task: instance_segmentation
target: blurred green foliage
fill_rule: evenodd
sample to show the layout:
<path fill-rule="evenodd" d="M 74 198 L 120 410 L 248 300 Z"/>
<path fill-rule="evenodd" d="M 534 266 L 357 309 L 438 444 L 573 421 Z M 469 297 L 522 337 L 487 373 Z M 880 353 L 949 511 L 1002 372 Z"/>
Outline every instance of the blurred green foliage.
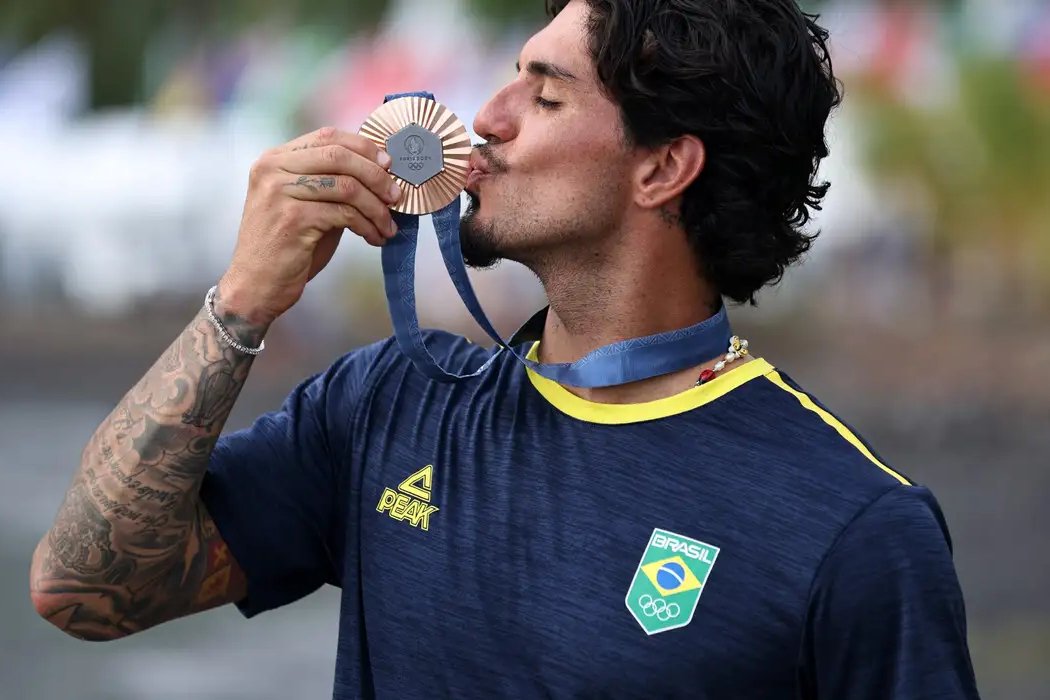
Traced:
<path fill-rule="evenodd" d="M 92 106 L 101 107 L 132 104 L 148 97 L 142 94 L 142 62 L 148 45 L 162 33 L 175 31 L 204 40 L 220 39 L 234 34 L 243 27 L 264 23 L 315 28 L 323 34 L 347 34 L 373 26 L 387 8 L 388 0 L 246 0 L 182 0 L 175 2 L 160 0 L 93 0 L 89 3 L 70 0 L 32 0 L 0 4 L 0 37 L 19 47 L 27 46 L 56 30 L 71 30 L 84 44 L 90 60 Z"/>
<path fill-rule="evenodd" d="M 936 249 L 978 248 L 1000 258 L 1000 262 L 1013 273 L 1039 279 L 1050 289 L 1050 198 L 1045 194 L 1050 191 L 1050 90 L 1020 63 L 1003 57 L 974 54 L 959 56 L 957 95 L 925 105 L 922 101 L 905 100 L 878 83 L 858 79 L 850 84 L 851 99 L 861 101 L 868 162 L 878 177 L 897 180 L 919 188 L 932 206 L 931 236 Z"/>
<path fill-rule="evenodd" d="M 141 67 L 147 47 L 159 34 L 175 32 L 204 40 L 228 37 L 244 27 L 265 23 L 315 29 L 325 39 L 348 35 L 374 26 L 395 3 L 391 0 L 209 0 L 92 0 L 88 2 L 73 0 L 17 0 L 0 4 L 0 42 L 7 41 L 17 48 L 28 46 L 55 30 L 69 29 L 84 43 L 90 59 L 92 106 L 98 108 L 133 104 L 144 100 Z M 465 0 L 478 15 L 496 24 L 523 23 L 539 24 L 545 17 L 545 0 Z M 821 6 L 820 0 L 807 0 L 801 3 L 809 11 Z"/>
<path fill-rule="evenodd" d="M 83 42 L 90 58 L 92 107 L 102 107 L 131 104 L 143 100 L 140 68 L 147 46 L 162 32 L 184 29 L 203 40 L 233 35 L 241 28 L 261 23 L 313 28 L 322 33 L 346 35 L 373 27 L 393 4 L 390 0 L 279 0 L 182 0 L 175 2 L 160 0 L 94 0 L 87 2 L 72 0 L 32 0 L 0 3 L 0 41 L 10 42 L 16 48 L 28 46 L 56 30 L 70 30 Z M 544 15 L 544 0 L 468 0 L 477 12 L 497 23 L 541 21 Z"/>

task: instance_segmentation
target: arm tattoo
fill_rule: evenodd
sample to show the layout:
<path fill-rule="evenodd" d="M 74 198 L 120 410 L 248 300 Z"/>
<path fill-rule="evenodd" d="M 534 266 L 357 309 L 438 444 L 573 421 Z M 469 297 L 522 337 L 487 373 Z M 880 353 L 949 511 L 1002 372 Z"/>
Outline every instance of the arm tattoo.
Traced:
<path fill-rule="evenodd" d="M 67 493 L 53 528 L 47 536 L 53 558 L 65 568 L 84 575 L 96 575 L 109 570 L 116 556 L 111 546 L 111 526 L 92 500 L 84 483 L 78 483 Z"/>
<path fill-rule="evenodd" d="M 243 576 L 199 499 L 199 490 L 212 451 L 254 360 L 224 345 L 202 311 L 99 427 L 84 450 L 80 467 L 50 530 L 37 547 L 31 573 L 31 588 L 37 608 L 50 621 L 76 637 L 98 640 L 123 636 L 174 618 L 239 598 L 245 590 Z M 265 331 L 227 313 L 223 322 L 242 339 L 259 339 Z"/>
<path fill-rule="evenodd" d="M 319 189 L 333 189 L 335 186 L 335 178 L 331 176 L 324 176 L 317 178 L 313 178 L 304 175 L 299 177 L 296 182 L 288 184 L 294 186 L 302 186 L 307 188 L 312 192 L 316 194 Z"/>

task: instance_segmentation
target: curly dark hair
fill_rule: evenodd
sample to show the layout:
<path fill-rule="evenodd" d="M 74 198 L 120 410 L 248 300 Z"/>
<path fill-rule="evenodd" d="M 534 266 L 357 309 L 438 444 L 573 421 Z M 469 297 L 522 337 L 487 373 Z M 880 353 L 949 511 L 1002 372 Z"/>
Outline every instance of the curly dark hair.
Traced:
<path fill-rule="evenodd" d="M 586 0 L 589 6 L 589 46 L 603 89 L 620 107 L 626 137 L 633 146 L 654 147 L 685 134 L 697 135 L 705 144 L 706 164 L 700 175 L 684 194 L 680 217 L 706 277 L 725 298 L 753 304 L 760 288 L 780 282 L 786 268 L 808 251 L 817 234 L 804 231 L 812 210 L 818 210 L 830 184 L 814 182 L 820 160 L 829 155 L 823 129 L 831 111 L 841 103 L 840 86 L 833 73 L 827 42 L 829 33 L 817 23 L 818 16 L 803 13 L 794 0 Z M 570 0 L 547 0 L 547 13 L 553 18 Z"/>

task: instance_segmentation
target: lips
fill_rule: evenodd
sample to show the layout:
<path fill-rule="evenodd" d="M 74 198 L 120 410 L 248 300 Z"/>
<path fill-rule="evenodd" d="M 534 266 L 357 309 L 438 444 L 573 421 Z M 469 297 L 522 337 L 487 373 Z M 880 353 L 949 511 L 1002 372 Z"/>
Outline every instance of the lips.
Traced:
<path fill-rule="evenodd" d="M 477 169 L 473 169 L 469 171 L 464 188 L 470 192 L 476 192 L 480 182 L 490 173 Z"/>
<path fill-rule="evenodd" d="M 469 163 L 470 167 L 465 185 L 465 189 L 469 191 L 475 191 L 482 180 L 486 177 L 491 174 L 490 168 L 478 151 L 474 151 L 471 155 Z"/>
<path fill-rule="evenodd" d="M 474 150 L 471 154 L 469 161 L 469 165 L 471 172 L 475 171 L 479 171 L 483 174 L 488 174 L 491 172 L 491 168 L 478 150 Z"/>
<path fill-rule="evenodd" d="M 485 155 L 485 148 L 482 147 L 470 153 L 469 169 L 466 176 L 466 185 L 464 185 L 464 189 L 472 193 L 476 193 L 481 183 L 485 178 L 505 171 L 503 166 L 499 165 L 499 161 L 494 165 L 490 163 Z"/>

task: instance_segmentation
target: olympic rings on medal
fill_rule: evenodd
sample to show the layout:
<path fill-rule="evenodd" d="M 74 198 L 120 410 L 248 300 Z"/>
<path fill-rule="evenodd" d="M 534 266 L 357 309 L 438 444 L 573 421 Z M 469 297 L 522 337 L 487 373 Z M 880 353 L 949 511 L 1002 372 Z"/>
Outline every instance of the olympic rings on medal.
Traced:
<path fill-rule="evenodd" d="M 678 617 L 681 612 L 680 606 L 675 603 L 668 604 L 663 598 L 654 598 L 647 594 L 643 594 L 637 601 L 641 608 L 642 613 L 648 617 L 656 616 L 659 621 L 665 622 Z"/>

